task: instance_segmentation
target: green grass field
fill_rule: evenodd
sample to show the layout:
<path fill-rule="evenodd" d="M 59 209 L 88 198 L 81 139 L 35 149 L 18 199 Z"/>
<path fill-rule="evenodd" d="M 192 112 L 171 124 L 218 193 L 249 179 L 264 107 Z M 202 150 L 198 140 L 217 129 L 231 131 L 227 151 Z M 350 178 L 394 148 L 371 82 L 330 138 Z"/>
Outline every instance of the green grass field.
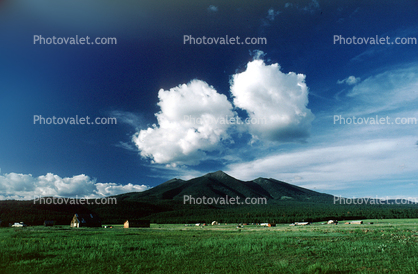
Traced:
<path fill-rule="evenodd" d="M 92 228 L 46 227 L 0 228 L 0 273 L 172 273 L 352 273 L 383 273 L 387 272 L 406 273 L 415 273 L 418 268 L 418 219 L 407 219 L 405 220 L 363 220 L 375 224 L 351 225 L 323 225 L 318 223 L 303 227 L 283 225 L 272 227 L 245 226 L 237 230 L 236 224 L 201 227 L 178 225 L 164 225 L 152 224 L 150 228 L 124 229 L 120 226 L 110 229 Z"/>

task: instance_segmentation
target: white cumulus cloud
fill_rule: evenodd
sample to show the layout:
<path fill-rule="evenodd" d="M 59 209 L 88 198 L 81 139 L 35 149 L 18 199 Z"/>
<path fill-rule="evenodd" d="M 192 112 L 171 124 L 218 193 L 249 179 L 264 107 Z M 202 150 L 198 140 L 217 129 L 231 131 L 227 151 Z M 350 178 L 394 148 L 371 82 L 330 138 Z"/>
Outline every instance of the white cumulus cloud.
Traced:
<path fill-rule="evenodd" d="M 143 158 L 150 159 L 153 164 L 164 164 L 168 167 L 174 167 L 186 165 L 198 165 L 201 161 L 210 159 L 214 152 L 223 154 L 232 154 L 234 149 L 229 145 L 236 142 L 235 138 L 241 138 L 252 137 L 251 142 L 263 143 L 280 142 L 305 141 L 309 134 L 314 114 L 307 108 L 308 100 L 308 89 L 305 83 L 305 75 L 292 72 L 286 74 L 281 72 L 278 64 L 267 65 L 260 59 L 264 57 L 263 51 L 257 51 L 253 53 L 255 60 L 248 63 L 244 72 L 233 75 L 230 82 L 233 105 L 225 95 L 217 92 L 212 86 L 201 80 L 193 80 L 187 84 L 183 84 L 168 90 L 161 89 L 158 94 L 160 111 L 155 114 L 158 122 L 147 128 L 139 130 L 131 137 Z M 244 117 L 239 117 L 233 107 L 245 110 Z"/>
<path fill-rule="evenodd" d="M 168 164 L 173 166 L 185 164 L 193 165 L 198 163 L 206 154 L 205 152 L 214 150 L 220 148 L 223 140 L 231 138 L 227 132 L 230 125 L 224 123 L 214 122 L 226 117 L 235 117 L 235 113 L 232 110 L 232 106 L 225 95 L 217 93 L 215 89 L 203 81 L 198 80 L 194 80 L 189 83 L 178 86 L 169 90 L 165 90 L 161 89 L 158 94 L 161 111 L 155 114 L 158 121 L 158 125 L 154 124 L 152 127 L 139 131 L 133 136 L 133 140 L 140 151 L 141 156 L 152 159 L 153 163 Z"/>
<path fill-rule="evenodd" d="M 95 184 L 96 188 L 96 194 L 102 196 L 109 196 L 121 194 L 131 192 L 141 192 L 146 190 L 150 188 L 144 185 L 134 185 L 130 183 L 126 185 L 122 185 L 114 183 L 97 183 Z"/>
<path fill-rule="evenodd" d="M 231 80 L 231 92 L 234 98 L 233 101 L 235 106 L 247 111 L 248 115 L 254 122 L 248 125 L 248 129 L 255 139 L 270 141 L 288 141 L 303 140 L 308 137 L 312 121 L 315 117 L 307 107 L 308 101 L 308 89 L 305 83 L 305 75 L 292 72 L 286 74 L 280 71 L 280 67 L 278 64 L 266 65 L 263 60 L 255 60 L 248 63 L 245 71 L 241 73 L 235 74 Z"/>
<path fill-rule="evenodd" d="M 150 188 L 144 185 L 134 185 L 130 184 L 126 185 L 120 185 L 113 183 L 97 183 L 96 179 L 92 179 L 88 176 L 83 174 L 70 177 L 61 178 L 60 176 L 50 173 L 36 177 L 35 177 L 30 174 L 8 173 L 4 174 L 0 174 L 0 199 L 20 199 L 22 200 L 33 199 L 40 196 L 67 197 L 94 198 L 109 196 L 129 192 L 139 192 Z"/>

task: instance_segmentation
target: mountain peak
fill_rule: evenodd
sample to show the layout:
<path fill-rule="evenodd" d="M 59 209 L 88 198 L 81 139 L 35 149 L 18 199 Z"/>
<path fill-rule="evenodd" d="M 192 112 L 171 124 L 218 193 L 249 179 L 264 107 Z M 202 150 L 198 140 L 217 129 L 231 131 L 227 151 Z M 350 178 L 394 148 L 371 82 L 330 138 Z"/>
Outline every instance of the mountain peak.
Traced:
<path fill-rule="evenodd" d="M 218 170 L 218 171 L 206 174 L 206 175 L 203 176 L 206 177 L 217 179 L 221 179 L 230 178 L 232 177 L 230 176 L 224 172 L 220 170 Z"/>

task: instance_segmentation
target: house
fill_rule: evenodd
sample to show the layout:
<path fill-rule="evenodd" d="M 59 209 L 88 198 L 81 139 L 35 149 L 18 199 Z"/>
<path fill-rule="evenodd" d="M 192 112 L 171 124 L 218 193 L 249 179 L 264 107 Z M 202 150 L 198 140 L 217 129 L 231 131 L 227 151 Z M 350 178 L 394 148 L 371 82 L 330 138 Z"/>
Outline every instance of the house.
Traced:
<path fill-rule="evenodd" d="M 22 222 L 18 223 L 15 223 L 10 226 L 12 227 L 26 227 L 27 225 Z"/>
<path fill-rule="evenodd" d="M 150 227 L 150 220 L 130 220 L 132 221 L 126 220 L 124 223 L 124 228 L 144 227 Z"/>
<path fill-rule="evenodd" d="M 99 217 L 97 215 L 93 214 L 78 214 L 76 213 L 73 218 L 70 225 L 72 227 L 101 227 L 101 221 Z"/>
<path fill-rule="evenodd" d="M 56 221 L 49 220 L 45 220 L 44 222 L 44 226 L 54 226 L 55 222 Z"/>

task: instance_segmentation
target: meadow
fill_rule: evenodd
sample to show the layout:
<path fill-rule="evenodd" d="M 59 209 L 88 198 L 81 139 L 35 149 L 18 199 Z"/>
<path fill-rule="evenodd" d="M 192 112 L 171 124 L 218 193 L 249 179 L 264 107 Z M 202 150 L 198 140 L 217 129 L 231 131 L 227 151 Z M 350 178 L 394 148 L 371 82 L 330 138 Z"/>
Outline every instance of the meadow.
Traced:
<path fill-rule="evenodd" d="M 176 224 L 152 224 L 150 228 L 138 228 L 124 229 L 119 225 L 111 229 L 97 228 L 71 228 L 67 226 L 44 227 L 40 226 L 21 228 L 0 228 L 0 273 L 183 273 L 355 273 L 416 273 L 418 266 L 418 219 L 385 220 L 363 220 L 374 224 L 352 225 L 345 224 L 331 225 L 315 223 L 309 226 L 291 226 L 283 224 L 274 227 L 246 226 L 239 228 L 234 224 L 201 227 Z"/>

